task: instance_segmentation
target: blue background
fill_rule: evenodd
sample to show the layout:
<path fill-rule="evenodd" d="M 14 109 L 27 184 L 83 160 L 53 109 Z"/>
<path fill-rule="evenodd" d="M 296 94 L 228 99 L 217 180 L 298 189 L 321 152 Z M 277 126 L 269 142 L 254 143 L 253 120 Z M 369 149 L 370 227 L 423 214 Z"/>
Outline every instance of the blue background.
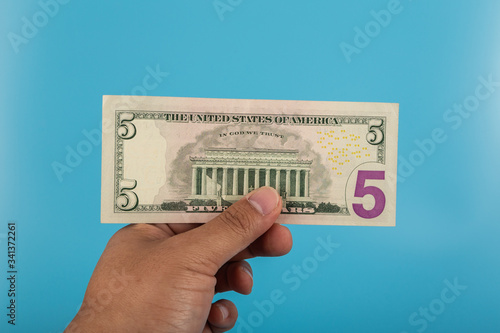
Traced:
<path fill-rule="evenodd" d="M 240 1 L 220 19 L 211 0 L 179 1 L 108 2 L 89 0 L 61 4 L 58 13 L 15 53 L 7 34 L 22 34 L 23 16 L 30 20 L 43 9 L 37 1 L 3 1 L 0 5 L 1 116 L 0 125 L 1 187 L 0 258 L 0 332 L 61 332 L 79 308 L 91 271 L 110 237 L 121 225 L 100 225 L 100 144 L 60 181 L 51 167 L 54 161 L 64 163 L 67 145 L 74 149 L 85 137 L 81 131 L 100 129 L 103 94 L 130 95 L 147 74 L 147 66 L 170 73 L 149 95 L 191 97 L 392 102 L 400 103 L 399 146 L 400 165 L 419 149 L 415 141 L 429 139 L 433 130 L 441 127 L 448 138 L 398 183 L 397 226 L 393 228 L 318 226 L 291 226 L 295 246 L 289 255 L 276 259 L 253 259 L 255 286 L 251 296 L 226 295 L 237 303 L 241 317 L 234 332 L 418 332 L 500 332 L 499 203 L 500 87 L 455 129 L 443 117 L 448 108 L 474 94 L 480 76 L 500 81 L 499 1 L 457 1 L 401 0 L 402 11 L 347 63 L 339 44 L 354 44 L 354 27 L 364 28 L 373 18 L 369 11 L 387 8 L 388 1 Z M 6 238 L 7 222 L 18 221 L 18 310 L 15 329 L 7 324 Z M 306 278 L 302 278 L 296 291 L 282 277 L 295 265 L 310 261 L 320 237 L 329 237 L 341 246 Z M 421 307 L 428 307 L 455 278 L 467 288 L 432 321 L 412 326 L 409 317 Z M 286 301 L 263 313 L 255 304 L 270 299 L 270 292 L 276 289 L 283 291 Z"/>

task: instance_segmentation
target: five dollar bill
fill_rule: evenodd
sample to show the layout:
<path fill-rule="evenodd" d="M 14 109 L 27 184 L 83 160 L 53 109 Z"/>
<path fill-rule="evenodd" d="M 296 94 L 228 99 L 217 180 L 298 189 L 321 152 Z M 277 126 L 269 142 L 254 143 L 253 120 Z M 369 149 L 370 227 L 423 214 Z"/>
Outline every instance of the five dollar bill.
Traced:
<path fill-rule="evenodd" d="M 398 104 L 382 103 L 256 100 L 120 96 L 103 96 L 103 125 L 103 129 L 101 216 L 101 223 L 190 223 L 207 222 L 254 189 L 263 186 L 270 186 L 276 189 L 283 199 L 282 213 L 277 222 L 298 224 L 381 226 L 395 226 L 397 165 L 398 119 Z"/>

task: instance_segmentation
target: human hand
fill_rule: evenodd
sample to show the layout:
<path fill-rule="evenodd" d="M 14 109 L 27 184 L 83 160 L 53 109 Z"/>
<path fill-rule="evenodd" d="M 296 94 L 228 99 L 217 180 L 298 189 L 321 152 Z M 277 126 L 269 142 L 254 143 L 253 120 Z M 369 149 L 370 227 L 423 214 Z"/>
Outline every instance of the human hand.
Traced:
<path fill-rule="evenodd" d="M 211 221 L 203 225 L 185 224 L 139 224 L 127 226 L 117 232 L 109 241 L 91 277 L 81 309 L 64 332 L 225 332 L 233 327 L 237 318 L 237 307 L 228 300 L 220 300 L 212 304 L 214 293 L 233 290 L 243 294 L 250 294 L 253 284 L 251 266 L 244 260 L 257 256 L 280 256 L 289 252 L 292 245 L 292 238 L 288 228 L 274 223 L 281 212 L 281 199 L 275 189 L 264 187 L 250 193 Z"/>

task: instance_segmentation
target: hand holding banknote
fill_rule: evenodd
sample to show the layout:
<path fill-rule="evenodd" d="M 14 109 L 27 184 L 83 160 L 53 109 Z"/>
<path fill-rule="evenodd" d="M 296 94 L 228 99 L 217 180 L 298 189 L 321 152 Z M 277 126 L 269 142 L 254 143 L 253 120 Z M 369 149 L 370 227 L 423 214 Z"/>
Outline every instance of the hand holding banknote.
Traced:
<path fill-rule="evenodd" d="M 200 226 L 195 224 L 142 224 L 130 225 L 117 232 L 110 240 L 99 261 L 91 278 L 80 310 L 65 332 L 225 332 L 233 327 L 238 316 L 236 306 L 228 300 L 222 300 L 212 303 L 215 293 L 232 290 L 244 294 L 250 294 L 253 284 L 252 271 L 245 259 L 257 256 L 280 256 L 289 252 L 292 245 L 291 234 L 286 227 L 274 223 L 280 214 L 282 206 L 281 198 L 275 190 L 269 187 L 263 187 L 250 193 L 211 221 Z"/>

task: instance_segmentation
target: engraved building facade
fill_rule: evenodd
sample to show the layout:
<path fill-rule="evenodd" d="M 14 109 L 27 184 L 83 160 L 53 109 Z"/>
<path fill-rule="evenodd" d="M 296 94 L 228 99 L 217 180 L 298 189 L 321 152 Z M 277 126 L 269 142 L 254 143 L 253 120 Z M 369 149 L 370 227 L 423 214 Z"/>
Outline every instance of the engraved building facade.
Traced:
<path fill-rule="evenodd" d="M 232 202 L 236 201 L 254 189 L 263 186 L 270 186 L 274 188 L 289 201 L 311 201 L 309 194 L 309 180 L 312 161 L 298 159 L 298 150 L 280 149 L 261 149 L 251 148 L 247 149 L 225 148 L 215 148 L 205 150 L 205 157 L 189 157 L 192 164 L 192 186 L 190 199 L 216 200 L 221 199 Z"/>

